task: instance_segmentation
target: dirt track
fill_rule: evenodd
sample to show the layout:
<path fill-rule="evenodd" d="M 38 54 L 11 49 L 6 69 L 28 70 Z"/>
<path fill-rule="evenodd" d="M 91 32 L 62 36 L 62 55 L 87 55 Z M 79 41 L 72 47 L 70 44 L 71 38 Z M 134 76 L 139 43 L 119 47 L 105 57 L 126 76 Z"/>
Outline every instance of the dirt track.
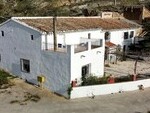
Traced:
<path fill-rule="evenodd" d="M 15 80 L 16 84 L 16 85 L 11 88 L 0 90 L 0 113 L 148 113 L 149 110 L 150 112 L 150 88 L 146 89 L 143 90 L 145 91 L 137 91 L 114 94 L 102 96 L 97 96 L 93 99 L 89 98 L 83 98 L 72 100 L 67 100 L 62 97 L 57 96 L 45 90 L 41 90 L 37 88 L 36 87 L 25 83 L 21 80 Z M 37 95 L 40 97 L 39 101 L 35 102 L 30 100 L 24 101 L 25 96 L 27 92 L 33 95 Z M 11 103 L 9 102 L 16 100 L 23 102 L 24 103 Z"/>
<path fill-rule="evenodd" d="M 130 74 L 130 75 L 134 73 L 134 67 L 135 61 L 133 60 L 126 60 L 128 61 L 119 62 L 116 64 L 110 64 L 110 67 L 105 67 L 105 71 L 106 73 L 111 74 L 115 76 L 125 76 L 129 74 Z M 150 74 L 150 61 L 148 62 L 142 61 L 138 61 L 137 66 L 137 73 L 140 74 Z"/>

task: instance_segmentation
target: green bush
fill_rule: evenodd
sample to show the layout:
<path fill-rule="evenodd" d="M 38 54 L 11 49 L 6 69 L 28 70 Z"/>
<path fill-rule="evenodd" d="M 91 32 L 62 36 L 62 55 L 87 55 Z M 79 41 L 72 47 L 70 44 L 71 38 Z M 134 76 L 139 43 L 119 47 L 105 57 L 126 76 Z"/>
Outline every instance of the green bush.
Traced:
<path fill-rule="evenodd" d="M 130 75 L 126 76 L 117 77 L 115 78 L 115 82 L 123 82 L 132 81 L 132 79 Z"/>
<path fill-rule="evenodd" d="M 86 78 L 86 85 L 95 85 L 100 83 L 100 79 L 96 76 L 90 76 Z"/>
<path fill-rule="evenodd" d="M 82 86 L 93 85 L 103 84 L 107 84 L 108 77 L 104 76 L 105 77 L 101 77 L 93 76 L 92 75 L 87 77 L 82 77 L 82 82 L 83 80 L 82 85 Z"/>
<path fill-rule="evenodd" d="M 105 76 L 100 78 L 100 83 L 98 84 L 107 84 L 107 83 L 109 76 Z"/>
<path fill-rule="evenodd" d="M 109 76 L 105 76 L 101 77 L 93 76 L 92 75 L 87 77 L 82 77 L 82 81 L 83 81 L 81 85 L 83 86 L 94 85 L 103 84 L 107 84 L 108 82 L 108 80 Z M 128 76 L 124 76 L 116 77 L 115 79 L 115 83 L 124 82 L 132 81 L 132 78 L 129 74 Z"/>
<path fill-rule="evenodd" d="M 9 74 L 10 73 L 3 71 L 5 70 L 0 70 L 0 87 L 5 84 L 9 84 L 10 83 L 9 79 L 10 81 L 10 78 L 15 78 L 13 77 Z"/>

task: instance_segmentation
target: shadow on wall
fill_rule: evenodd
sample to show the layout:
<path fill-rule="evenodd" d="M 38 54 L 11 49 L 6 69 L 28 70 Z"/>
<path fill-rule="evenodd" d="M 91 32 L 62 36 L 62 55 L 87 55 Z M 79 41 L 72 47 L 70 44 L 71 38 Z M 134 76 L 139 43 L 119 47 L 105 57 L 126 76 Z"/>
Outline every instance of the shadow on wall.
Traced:
<path fill-rule="evenodd" d="M 30 74 L 30 77 L 27 77 L 26 74 L 22 75 L 20 64 L 14 64 L 13 62 L 12 67 L 12 71 L 11 71 L 13 75 L 17 76 L 22 79 L 26 80 L 27 83 L 34 85 L 38 85 L 37 77 L 36 79 L 35 76 L 31 76 Z"/>
<path fill-rule="evenodd" d="M 69 97 L 68 94 L 68 89 L 70 84 L 66 85 L 63 85 L 63 86 L 54 92 L 57 94 L 63 96 L 67 98 Z"/>
<path fill-rule="evenodd" d="M 12 72 L 11 70 L 12 74 L 13 74 L 19 77 L 23 77 L 21 75 L 21 69 L 19 64 L 14 64 L 13 62 L 12 67 Z"/>

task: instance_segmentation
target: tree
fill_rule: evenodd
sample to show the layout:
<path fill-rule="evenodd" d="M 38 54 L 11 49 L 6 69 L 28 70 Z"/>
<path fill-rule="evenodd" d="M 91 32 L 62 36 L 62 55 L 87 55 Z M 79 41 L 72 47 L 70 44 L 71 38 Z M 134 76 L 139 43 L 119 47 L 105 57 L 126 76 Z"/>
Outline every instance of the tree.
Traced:
<path fill-rule="evenodd" d="M 116 63 L 115 61 L 116 65 L 119 58 L 120 59 L 122 55 L 121 46 L 122 45 L 117 45 L 115 53 L 116 55 Z"/>
<path fill-rule="evenodd" d="M 137 67 L 138 61 L 140 61 L 141 60 L 146 62 L 146 63 L 150 61 L 150 38 L 147 39 L 142 41 L 141 42 L 140 40 L 138 45 L 131 45 L 130 48 L 130 52 L 133 52 L 134 53 L 134 57 L 136 58 L 134 58 L 135 60 L 133 74 L 136 76 L 138 74 L 137 71 Z"/>

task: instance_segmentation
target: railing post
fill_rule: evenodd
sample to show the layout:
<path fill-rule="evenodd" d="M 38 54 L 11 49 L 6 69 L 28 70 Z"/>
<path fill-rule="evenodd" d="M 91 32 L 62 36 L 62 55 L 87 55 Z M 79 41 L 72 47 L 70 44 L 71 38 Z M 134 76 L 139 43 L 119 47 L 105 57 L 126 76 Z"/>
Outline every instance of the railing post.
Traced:
<path fill-rule="evenodd" d="M 67 53 L 74 54 L 75 50 L 74 49 L 74 45 L 67 45 Z"/>
<path fill-rule="evenodd" d="M 89 41 L 87 42 L 88 48 L 88 50 L 91 50 L 91 41 Z"/>

